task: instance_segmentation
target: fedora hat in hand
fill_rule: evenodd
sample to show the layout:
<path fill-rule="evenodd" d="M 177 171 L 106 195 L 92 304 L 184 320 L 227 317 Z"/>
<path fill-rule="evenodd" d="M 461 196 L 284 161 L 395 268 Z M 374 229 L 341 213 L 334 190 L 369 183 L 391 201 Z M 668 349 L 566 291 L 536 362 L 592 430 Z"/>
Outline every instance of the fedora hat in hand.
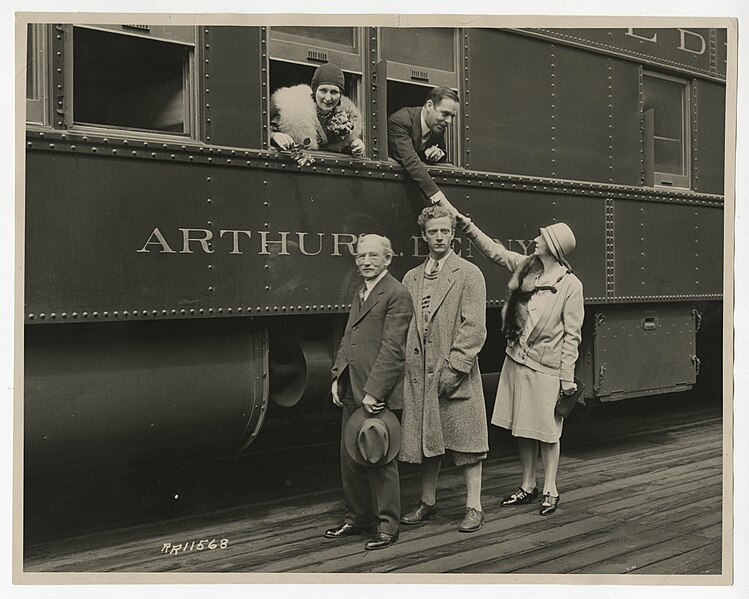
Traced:
<path fill-rule="evenodd" d="M 378 414 L 370 414 L 360 408 L 348 419 L 344 432 L 344 444 L 351 458 L 359 464 L 372 467 L 385 465 L 395 458 L 400 448 L 401 436 L 400 423 L 394 414 L 386 408 Z"/>

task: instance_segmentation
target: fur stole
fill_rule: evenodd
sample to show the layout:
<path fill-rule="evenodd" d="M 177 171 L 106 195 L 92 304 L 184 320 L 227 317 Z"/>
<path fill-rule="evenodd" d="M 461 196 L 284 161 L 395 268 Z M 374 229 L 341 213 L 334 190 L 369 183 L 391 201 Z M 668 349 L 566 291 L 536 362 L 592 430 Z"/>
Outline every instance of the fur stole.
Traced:
<path fill-rule="evenodd" d="M 528 301 L 536 291 L 535 281 L 537 276 L 543 272 L 543 264 L 537 256 L 531 256 L 523 262 L 521 266 L 514 272 L 508 285 L 508 295 L 502 310 L 502 316 L 503 324 L 502 331 L 508 343 L 517 342 L 524 330 L 528 316 Z"/>
<path fill-rule="evenodd" d="M 348 98 L 342 95 L 339 105 L 333 110 L 337 112 L 346 111 L 354 126 L 353 131 L 343 139 L 326 130 L 318 117 L 317 107 L 312 95 L 312 88 L 304 83 L 296 86 L 281 88 L 274 92 L 271 98 L 271 103 L 278 114 L 278 129 L 292 137 L 298 145 L 304 145 L 304 140 L 309 138 L 310 142 L 308 148 L 312 150 L 326 150 L 336 152 L 340 152 L 350 145 L 355 138 L 361 138 L 362 133 L 361 114 L 355 104 Z"/>

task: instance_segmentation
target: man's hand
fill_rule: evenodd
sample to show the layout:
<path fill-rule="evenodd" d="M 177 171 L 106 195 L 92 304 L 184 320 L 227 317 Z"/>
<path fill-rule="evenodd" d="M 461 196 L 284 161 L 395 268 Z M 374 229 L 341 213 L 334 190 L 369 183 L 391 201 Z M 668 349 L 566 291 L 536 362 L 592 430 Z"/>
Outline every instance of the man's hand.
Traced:
<path fill-rule="evenodd" d="M 435 145 L 430 147 L 425 150 L 425 159 L 429 162 L 437 162 L 441 160 L 446 154 L 437 146 Z"/>
<path fill-rule="evenodd" d="M 465 378 L 467 374 L 456 370 L 447 364 L 446 364 L 440 374 L 438 385 L 438 397 L 449 397 L 456 391 Z"/>
<path fill-rule="evenodd" d="M 331 394 L 332 392 L 332 400 L 335 405 L 339 407 L 342 407 L 342 403 L 339 398 L 338 393 L 338 386 L 337 379 L 332 382 Z"/>
<path fill-rule="evenodd" d="M 353 156 L 363 156 L 365 148 L 364 142 L 360 139 L 355 139 L 351 145 L 351 152 Z"/>
<path fill-rule="evenodd" d="M 363 399 L 362 405 L 365 411 L 371 414 L 376 414 L 381 412 L 385 408 L 385 403 L 382 401 L 377 400 L 377 399 L 369 394 L 365 394 L 365 396 Z"/>

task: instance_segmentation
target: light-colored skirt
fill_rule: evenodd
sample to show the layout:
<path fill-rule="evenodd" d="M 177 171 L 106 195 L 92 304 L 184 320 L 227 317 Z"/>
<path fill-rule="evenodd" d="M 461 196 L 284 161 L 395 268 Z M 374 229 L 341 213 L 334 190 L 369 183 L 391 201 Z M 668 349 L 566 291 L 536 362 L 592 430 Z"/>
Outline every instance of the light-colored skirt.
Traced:
<path fill-rule="evenodd" d="M 556 443 L 561 436 L 563 419 L 554 412 L 560 389 L 560 380 L 558 376 L 538 372 L 522 364 L 515 362 L 510 356 L 506 356 L 502 369 L 491 424 L 511 430 L 514 436 L 534 439 L 549 443 Z"/>

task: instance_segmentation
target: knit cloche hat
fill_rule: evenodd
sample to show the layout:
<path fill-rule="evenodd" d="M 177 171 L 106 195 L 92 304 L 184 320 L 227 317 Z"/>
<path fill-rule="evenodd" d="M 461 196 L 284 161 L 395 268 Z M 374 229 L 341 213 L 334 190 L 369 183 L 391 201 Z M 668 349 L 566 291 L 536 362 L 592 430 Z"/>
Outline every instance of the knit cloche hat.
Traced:
<path fill-rule="evenodd" d="M 319 86 L 324 84 L 328 84 L 337 86 L 343 92 L 345 82 L 342 70 L 336 65 L 332 63 L 325 63 L 316 69 L 311 82 L 311 87 L 315 92 Z"/>

